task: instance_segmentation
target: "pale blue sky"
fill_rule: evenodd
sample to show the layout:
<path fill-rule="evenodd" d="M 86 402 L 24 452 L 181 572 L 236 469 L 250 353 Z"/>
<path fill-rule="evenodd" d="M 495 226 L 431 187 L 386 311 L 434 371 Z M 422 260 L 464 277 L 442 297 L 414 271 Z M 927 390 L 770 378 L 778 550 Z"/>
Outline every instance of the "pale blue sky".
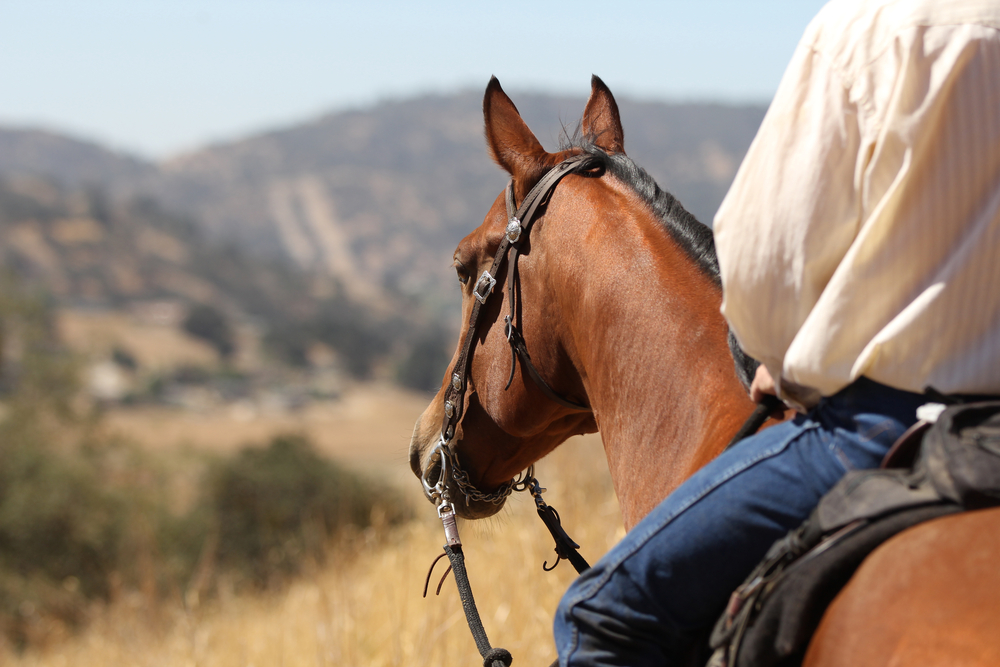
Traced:
<path fill-rule="evenodd" d="M 0 0 L 0 125 L 53 128 L 141 155 L 159 157 L 204 144 L 299 122 L 330 111 L 431 92 L 484 89 L 491 74 L 497 75 L 507 91 L 543 91 L 587 95 L 591 72 L 600 75 L 618 97 L 665 100 L 769 101 L 804 27 L 824 3 L 817 0 L 665 0 L 658 2 L 459 1 L 414 3 L 376 1 L 346 3 L 317 0 Z"/>

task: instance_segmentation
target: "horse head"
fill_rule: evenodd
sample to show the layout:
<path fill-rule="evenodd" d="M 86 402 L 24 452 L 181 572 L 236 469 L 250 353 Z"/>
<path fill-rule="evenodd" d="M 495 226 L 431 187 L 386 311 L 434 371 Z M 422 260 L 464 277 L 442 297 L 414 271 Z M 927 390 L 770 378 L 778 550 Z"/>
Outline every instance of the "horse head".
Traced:
<path fill-rule="evenodd" d="M 512 312 L 516 328 L 530 348 L 530 363 L 554 392 L 585 408 L 588 404 L 586 390 L 577 369 L 565 319 L 552 307 L 554 291 L 565 289 L 565 276 L 551 275 L 558 264 L 551 258 L 575 249 L 524 238 L 518 248 L 520 260 L 503 261 L 496 275 L 497 286 L 478 314 L 477 321 L 464 329 L 442 387 L 416 424 L 410 446 L 411 467 L 418 476 L 428 477 L 428 466 L 441 465 L 428 454 L 441 439 L 448 392 L 468 336 L 474 336 L 475 352 L 470 362 L 461 421 L 451 439 L 454 457 L 477 490 L 492 492 L 572 435 L 597 431 L 597 426 L 591 410 L 569 407 L 551 399 L 537 382 L 531 380 L 524 364 L 514 360 L 504 315 Z M 510 175 L 513 202 L 521 202 L 545 174 L 569 157 L 580 153 L 579 148 L 550 154 L 543 149 L 495 78 L 487 86 L 483 106 L 488 147 L 494 160 Z M 480 226 L 461 241 L 454 252 L 454 265 L 462 290 L 464 322 L 468 322 L 476 304 L 477 279 L 489 269 L 506 234 L 509 220 L 505 194 L 500 194 Z M 581 126 L 583 133 L 607 152 L 622 152 L 622 132 L 617 106 L 607 87 L 595 76 Z M 459 515 L 472 519 L 492 515 L 502 506 L 502 499 L 483 501 L 469 496 L 467 489 L 456 488 L 451 475 L 447 481 Z M 514 291 L 506 288 L 514 261 L 518 267 Z M 541 235 L 541 222 L 534 234 Z M 511 296 L 518 304 L 511 308 Z"/>
<path fill-rule="evenodd" d="M 753 407 L 745 391 L 751 360 L 730 355 L 728 328 L 719 311 L 721 290 L 712 234 L 624 154 L 623 133 L 616 101 L 602 81 L 595 76 L 580 126 L 582 137 L 561 152 L 546 153 L 494 78 L 486 89 L 484 107 L 487 144 L 494 159 L 512 178 L 506 192 L 497 197 L 481 225 L 458 244 L 453 261 L 463 293 L 464 330 L 440 391 L 417 422 L 410 446 L 411 465 L 432 501 L 448 495 L 460 517 L 479 518 L 498 512 L 513 477 L 573 435 L 600 430 L 627 527 L 637 521 L 688 474 L 718 453 Z"/>

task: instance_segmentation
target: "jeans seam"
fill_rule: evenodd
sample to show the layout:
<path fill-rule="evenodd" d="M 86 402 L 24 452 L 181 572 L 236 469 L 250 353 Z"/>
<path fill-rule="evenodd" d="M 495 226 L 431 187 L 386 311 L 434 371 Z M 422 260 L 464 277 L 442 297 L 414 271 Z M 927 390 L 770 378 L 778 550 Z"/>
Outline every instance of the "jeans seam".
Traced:
<path fill-rule="evenodd" d="M 873 440 L 878 436 L 885 432 L 890 431 L 893 427 L 895 420 L 891 418 L 886 418 L 877 424 L 872 426 L 863 433 L 858 435 L 862 442 L 868 442 Z"/>
<path fill-rule="evenodd" d="M 566 614 L 571 616 L 573 609 L 585 600 L 591 598 L 608 583 L 611 577 L 626 560 L 632 556 L 656 534 L 666 528 L 678 516 L 724 483 L 763 460 L 774 456 L 782 452 L 794 441 L 806 433 L 818 429 L 821 425 L 815 421 L 808 425 L 801 427 L 777 444 L 761 452 L 751 459 L 745 459 L 728 467 L 716 478 L 714 483 L 708 484 L 672 513 L 654 526 L 648 529 L 634 541 L 634 545 L 626 552 L 605 567 L 602 576 L 582 591 L 566 604 Z M 570 644 L 566 653 L 566 666 L 578 647 L 579 631 L 573 623 Z"/>

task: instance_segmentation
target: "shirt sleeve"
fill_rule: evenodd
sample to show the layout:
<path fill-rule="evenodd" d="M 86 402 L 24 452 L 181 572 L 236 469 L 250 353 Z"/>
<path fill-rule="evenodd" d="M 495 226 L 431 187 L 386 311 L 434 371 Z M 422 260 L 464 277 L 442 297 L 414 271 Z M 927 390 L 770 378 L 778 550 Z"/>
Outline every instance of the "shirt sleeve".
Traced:
<path fill-rule="evenodd" d="M 806 44 L 799 44 L 759 130 L 715 219 L 714 229 L 724 292 L 722 311 L 744 349 L 767 366 L 777 380 L 780 376 L 785 353 L 857 234 L 860 223 L 860 183 L 865 168 L 858 109 L 835 66 Z"/>

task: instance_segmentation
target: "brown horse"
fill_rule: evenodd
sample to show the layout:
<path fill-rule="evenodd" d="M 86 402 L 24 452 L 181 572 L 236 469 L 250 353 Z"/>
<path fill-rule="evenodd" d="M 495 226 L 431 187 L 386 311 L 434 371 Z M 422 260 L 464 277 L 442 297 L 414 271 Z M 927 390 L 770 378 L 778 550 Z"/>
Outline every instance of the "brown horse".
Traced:
<path fill-rule="evenodd" d="M 626 529 L 630 529 L 686 478 L 719 453 L 754 408 L 745 386 L 753 366 L 730 346 L 728 327 L 720 313 L 721 290 L 711 234 L 625 156 L 618 107 L 607 87 L 596 76 L 581 124 L 582 135 L 607 157 L 598 168 L 566 175 L 550 196 L 520 258 L 515 290 L 499 290 L 486 300 L 471 327 L 463 335 L 451 367 L 457 366 L 468 335 L 478 347 L 470 361 L 460 425 L 451 440 L 457 459 L 473 486 L 486 492 L 498 488 L 571 436 L 600 430 Z M 487 143 L 495 161 L 511 175 L 514 201 L 521 202 L 544 174 L 568 157 L 588 151 L 587 143 L 556 153 L 545 152 L 495 78 L 487 88 L 484 104 Z M 850 613 L 828 614 L 807 663 L 819 665 L 883 664 L 909 654 L 901 640 L 871 663 L 864 660 L 875 639 L 843 643 L 843 636 L 859 637 L 876 626 L 871 616 L 891 625 L 891 620 L 871 611 L 859 624 L 857 609 L 872 599 L 866 585 L 849 587 L 833 609 L 850 608 Z M 480 275 L 491 266 L 509 220 L 503 194 L 494 203 L 482 225 L 461 241 L 453 259 L 463 290 L 463 311 L 466 322 L 473 313 Z M 411 467 L 419 478 L 435 477 L 430 468 L 441 465 L 430 452 L 440 440 L 451 377 L 449 372 L 439 393 L 416 423 L 410 446 Z M 512 359 L 502 315 L 510 310 L 511 295 L 518 299 L 517 322 L 538 374 L 554 393 L 587 408 L 583 411 L 552 399 L 521 363 L 508 387 Z M 497 512 L 503 503 L 472 499 L 455 501 L 455 512 L 467 518 L 481 518 Z M 913 546 L 894 547 L 895 540 L 881 549 L 890 564 L 904 560 L 892 554 Z M 459 499 L 466 493 L 446 474 L 450 498 Z M 496 276 L 499 286 L 511 277 L 505 264 Z M 863 647 L 846 659 L 843 649 L 847 644 Z M 991 574 L 992 590 L 1000 593 L 1000 575 Z M 865 565 L 857 578 L 877 576 Z"/>

